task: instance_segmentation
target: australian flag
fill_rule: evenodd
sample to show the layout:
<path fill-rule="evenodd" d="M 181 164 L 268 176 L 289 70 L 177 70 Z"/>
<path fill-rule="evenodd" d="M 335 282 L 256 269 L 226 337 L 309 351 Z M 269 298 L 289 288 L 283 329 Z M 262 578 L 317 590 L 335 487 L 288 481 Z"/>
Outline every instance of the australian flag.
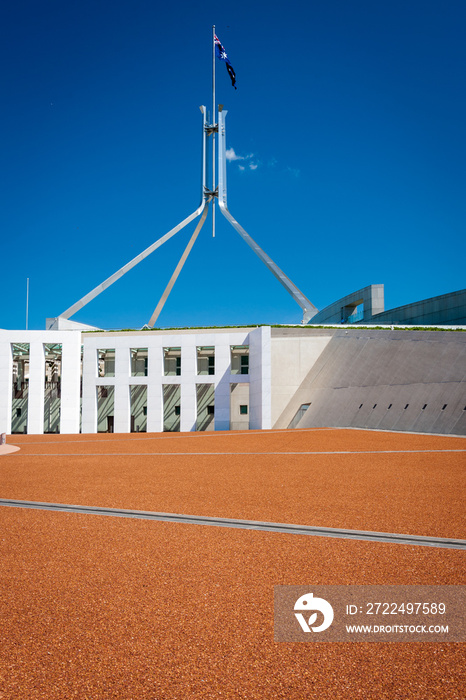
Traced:
<path fill-rule="evenodd" d="M 216 55 L 219 60 L 225 61 L 227 70 L 231 80 L 233 86 L 236 90 L 236 75 L 234 70 L 229 59 L 225 50 L 220 41 L 216 35 L 214 35 L 214 39 Z"/>

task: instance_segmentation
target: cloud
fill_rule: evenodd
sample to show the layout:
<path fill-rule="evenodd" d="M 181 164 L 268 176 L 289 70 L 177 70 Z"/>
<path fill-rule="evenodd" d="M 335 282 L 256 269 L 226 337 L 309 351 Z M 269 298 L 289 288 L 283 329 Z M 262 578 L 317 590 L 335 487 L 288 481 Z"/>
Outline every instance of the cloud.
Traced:
<path fill-rule="evenodd" d="M 250 153 L 246 155 L 237 154 L 233 148 L 226 149 L 226 159 L 230 162 L 236 161 L 239 171 L 243 172 L 247 170 L 255 171 L 263 166 L 263 163 L 260 159 L 256 158 L 254 153 Z M 267 168 L 275 169 L 278 165 L 282 173 L 287 173 L 295 178 L 299 178 L 301 175 L 300 169 L 287 166 L 280 165 L 278 159 L 271 155 L 266 164 Z"/>
<path fill-rule="evenodd" d="M 227 159 L 229 162 L 236 161 L 249 160 L 253 158 L 255 154 L 251 153 L 249 154 L 244 156 L 237 154 L 233 148 L 228 148 L 230 149 L 227 149 L 225 154 Z"/>
<path fill-rule="evenodd" d="M 233 148 L 230 148 L 226 150 L 226 157 L 228 161 L 244 160 L 245 158 L 244 156 L 240 156 L 236 154 Z"/>

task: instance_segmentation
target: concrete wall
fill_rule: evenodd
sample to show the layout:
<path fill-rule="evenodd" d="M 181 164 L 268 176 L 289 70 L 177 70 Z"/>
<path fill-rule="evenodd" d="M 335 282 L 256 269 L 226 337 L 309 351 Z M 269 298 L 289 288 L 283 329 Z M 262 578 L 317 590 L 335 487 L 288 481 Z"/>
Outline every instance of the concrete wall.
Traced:
<path fill-rule="evenodd" d="M 365 322 L 371 318 L 374 314 L 378 314 L 384 310 L 384 284 L 378 284 L 376 285 L 371 285 L 352 293 L 333 303 L 316 314 L 311 320 L 313 325 L 317 325 L 325 323 L 332 324 L 346 323 L 356 307 L 360 304 L 364 304 L 364 312 L 362 321 Z"/>
<path fill-rule="evenodd" d="M 384 311 L 384 285 L 371 285 L 348 295 L 330 305 L 316 314 L 311 320 L 312 325 L 348 323 L 352 321 L 351 316 L 356 306 L 363 303 L 364 309 L 363 318 L 354 322 L 362 324 L 391 325 L 466 325 L 466 290 L 461 290 L 390 309 Z"/>
<path fill-rule="evenodd" d="M 60 433 L 79 432 L 81 342 L 83 347 L 82 433 L 96 433 L 98 428 L 97 386 L 112 386 L 114 397 L 112 411 L 114 432 L 127 433 L 131 431 L 131 394 L 145 396 L 137 413 L 143 415 L 143 404 L 147 406 L 147 431 L 160 433 L 164 427 L 163 386 L 169 386 L 179 393 L 181 431 L 193 431 L 205 417 L 199 414 L 199 385 L 205 385 L 205 394 L 213 398 L 215 430 L 230 430 L 249 425 L 250 429 L 287 428 L 302 404 L 311 404 L 297 426 L 347 426 L 445 433 L 466 434 L 466 333 L 363 329 L 355 325 L 348 329 L 319 329 L 310 327 L 200 330 L 147 332 L 83 333 L 79 331 L 0 331 L 0 432 L 12 432 L 12 343 L 29 343 L 29 397 L 27 411 L 27 432 L 39 434 L 44 430 L 45 343 L 60 343 L 62 347 Z M 249 345 L 249 374 L 231 374 L 231 346 Z M 198 346 L 215 346 L 215 375 L 199 375 L 197 363 Z M 164 347 L 181 347 L 181 375 L 164 375 L 163 352 Z M 148 376 L 131 376 L 131 348 L 148 348 Z M 115 348 L 114 376 L 98 376 L 98 349 Z M 249 415 L 239 414 L 239 405 L 248 405 Z M 231 385 L 238 385 L 232 395 Z"/>
<path fill-rule="evenodd" d="M 466 324 L 466 290 L 461 290 L 455 292 L 438 296 L 392 309 L 379 313 L 367 322 L 373 324 L 446 325 L 462 325 Z"/>
<path fill-rule="evenodd" d="M 230 430 L 249 430 L 249 383 L 243 382 L 245 383 L 230 384 L 231 393 L 230 406 Z M 248 414 L 241 414 L 240 407 L 243 405 L 247 406 Z"/>
<path fill-rule="evenodd" d="M 272 328 L 271 333 L 271 423 L 273 427 L 277 427 L 277 422 L 280 416 L 310 370 L 332 337 L 326 333 L 314 332 L 311 336 L 308 329 L 300 328 L 280 329 Z"/>
<path fill-rule="evenodd" d="M 298 428 L 327 426 L 387 429 L 450 434 L 466 434 L 466 333 L 442 331 L 436 332 L 411 331 L 365 330 L 355 328 L 348 330 L 328 330 L 330 340 L 276 423 L 277 427 L 287 427 L 302 404 L 309 403 L 310 407 L 298 424 Z"/>

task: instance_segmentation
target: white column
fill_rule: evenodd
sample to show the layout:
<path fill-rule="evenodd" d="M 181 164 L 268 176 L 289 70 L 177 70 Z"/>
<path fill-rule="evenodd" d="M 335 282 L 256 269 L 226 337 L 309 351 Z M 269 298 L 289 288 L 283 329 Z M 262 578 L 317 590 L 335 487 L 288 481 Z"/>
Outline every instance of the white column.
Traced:
<path fill-rule="evenodd" d="M 250 429 L 271 429 L 271 331 L 270 327 L 260 327 L 249 333 L 249 363 L 250 385 Z"/>
<path fill-rule="evenodd" d="M 45 380 L 45 360 L 44 343 L 40 341 L 34 341 L 32 340 L 30 344 L 29 375 L 28 398 L 28 413 L 27 430 L 28 434 L 43 434 L 44 430 L 44 402 Z"/>
<path fill-rule="evenodd" d="M 221 337 L 223 341 L 228 340 L 228 345 L 224 342 L 220 344 L 215 344 L 215 393 L 214 408 L 215 430 L 230 430 L 230 388 L 231 366 L 231 350 L 230 348 L 229 335 Z"/>
<path fill-rule="evenodd" d="M 130 374 L 130 351 L 129 347 L 116 347 L 115 352 L 115 376 L 114 381 L 115 385 L 114 404 L 114 433 L 130 433 L 130 392 L 129 388 Z"/>
<path fill-rule="evenodd" d="M 12 356 L 11 343 L 3 340 L 0 344 L 0 433 L 11 433 L 12 394 Z"/>
<path fill-rule="evenodd" d="M 61 385 L 60 426 L 60 433 L 67 434 L 75 434 L 79 433 L 80 410 L 80 372 L 81 350 L 81 334 L 70 333 L 62 342 Z"/>
<path fill-rule="evenodd" d="M 88 345 L 84 344 L 83 365 L 83 384 L 82 407 L 82 433 L 97 433 L 97 397 L 96 390 L 97 368 L 97 349 L 91 344 Z"/>
<path fill-rule="evenodd" d="M 148 346 L 148 368 L 147 411 L 147 432 L 163 432 L 163 394 L 162 390 L 163 378 L 163 353 L 161 345 L 152 346 Z"/>
<path fill-rule="evenodd" d="M 195 431 L 196 427 L 197 408 L 196 403 L 197 352 L 196 351 L 195 336 L 187 336 L 192 343 L 181 346 L 181 404 L 180 431 L 183 432 Z"/>

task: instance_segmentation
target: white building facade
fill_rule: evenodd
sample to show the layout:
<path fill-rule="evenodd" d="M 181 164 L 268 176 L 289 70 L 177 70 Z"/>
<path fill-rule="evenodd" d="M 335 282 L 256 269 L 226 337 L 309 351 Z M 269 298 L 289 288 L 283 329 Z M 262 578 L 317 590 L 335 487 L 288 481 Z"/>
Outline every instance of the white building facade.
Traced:
<path fill-rule="evenodd" d="M 355 324 L 342 328 L 308 327 L 272 327 L 94 332 L 79 330 L 16 331 L 0 330 L 0 434 L 140 432 L 270 429 L 329 427 L 350 427 L 466 435 L 466 333 L 441 330 L 362 329 Z"/>
<path fill-rule="evenodd" d="M 128 433 L 141 431 L 160 432 L 167 430 L 193 431 L 197 430 L 264 429 L 271 427 L 271 381 L 270 326 L 251 329 L 218 329 L 212 330 L 84 332 L 79 330 L 27 331 L 0 330 L 0 432 L 36 434 L 47 432 L 68 434 L 106 432 Z"/>

